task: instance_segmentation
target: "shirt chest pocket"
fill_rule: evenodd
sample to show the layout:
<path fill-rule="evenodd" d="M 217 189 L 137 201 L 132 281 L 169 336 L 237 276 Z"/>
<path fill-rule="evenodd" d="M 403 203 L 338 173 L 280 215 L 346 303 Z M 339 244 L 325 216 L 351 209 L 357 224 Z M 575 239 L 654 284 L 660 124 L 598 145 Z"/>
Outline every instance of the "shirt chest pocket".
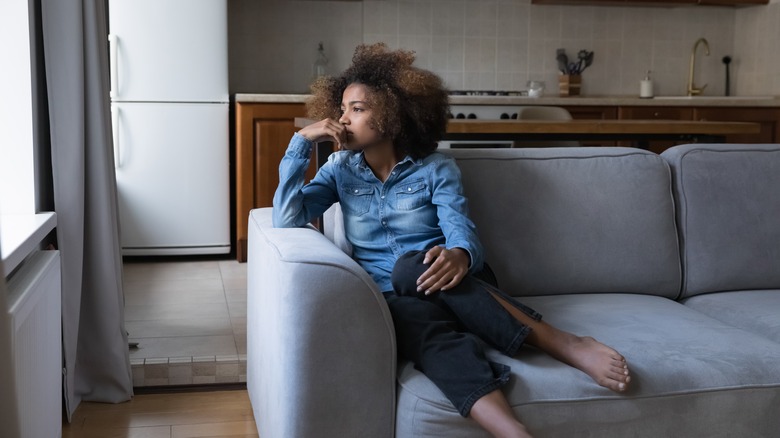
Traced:
<path fill-rule="evenodd" d="M 423 206 L 431 202 L 431 196 L 427 184 L 423 181 L 417 181 L 397 186 L 395 194 L 396 198 L 396 210 L 413 210 Z"/>
<path fill-rule="evenodd" d="M 352 184 L 342 186 L 341 201 L 340 199 L 342 207 L 347 209 L 351 214 L 362 215 L 369 211 L 373 192 L 373 188 L 369 185 L 359 185 Z"/>

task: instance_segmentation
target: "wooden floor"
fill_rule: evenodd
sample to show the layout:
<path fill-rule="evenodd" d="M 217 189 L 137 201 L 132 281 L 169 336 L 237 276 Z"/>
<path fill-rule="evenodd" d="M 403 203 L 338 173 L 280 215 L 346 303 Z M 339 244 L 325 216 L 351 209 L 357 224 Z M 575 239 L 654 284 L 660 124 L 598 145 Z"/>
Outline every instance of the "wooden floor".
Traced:
<path fill-rule="evenodd" d="M 77 409 L 70 424 L 63 423 L 63 438 L 166 438 L 221 437 L 225 438 L 258 437 L 253 415 L 246 389 L 195 392 L 170 392 L 154 394 L 140 394 L 135 396 L 132 401 L 116 404 L 82 402 Z"/>

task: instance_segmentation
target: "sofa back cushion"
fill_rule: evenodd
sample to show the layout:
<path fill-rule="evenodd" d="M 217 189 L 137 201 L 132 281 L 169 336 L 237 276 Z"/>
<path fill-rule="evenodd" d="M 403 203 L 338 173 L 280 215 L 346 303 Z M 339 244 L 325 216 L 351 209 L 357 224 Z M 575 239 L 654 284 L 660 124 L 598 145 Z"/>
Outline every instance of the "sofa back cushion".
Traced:
<path fill-rule="evenodd" d="M 730 144 L 678 146 L 667 150 L 662 155 L 670 164 L 673 172 L 684 275 L 682 296 L 687 297 L 710 292 L 755 289 L 780 289 L 780 145 Z"/>
<path fill-rule="evenodd" d="M 501 289 L 515 296 L 590 293 L 637 293 L 676 298 L 680 292 L 681 273 L 669 168 L 665 161 L 655 154 L 632 148 L 592 147 L 584 148 L 493 149 L 456 149 L 444 152 L 455 157 L 460 168 L 471 217 L 475 222 L 486 253 L 486 259 L 495 272 Z"/>

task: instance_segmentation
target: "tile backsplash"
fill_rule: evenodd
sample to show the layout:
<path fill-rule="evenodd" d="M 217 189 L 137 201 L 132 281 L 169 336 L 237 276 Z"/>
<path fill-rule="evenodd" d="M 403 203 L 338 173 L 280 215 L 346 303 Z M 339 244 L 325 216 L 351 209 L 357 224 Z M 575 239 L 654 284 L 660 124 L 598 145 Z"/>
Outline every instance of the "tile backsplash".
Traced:
<path fill-rule="evenodd" d="M 572 59 L 581 48 L 595 52 L 593 65 L 583 74 L 582 95 L 636 95 L 647 70 L 651 70 L 656 96 L 685 94 L 691 53 L 695 41 L 701 36 L 709 41 L 710 57 L 700 47 L 696 57 L 696 86 L 707 85 L 704 95 L 722 95 L 725 90 L 725 68 L 721 58 L 731 55 L 731 93 L 742 95 L 780 95 L 780 56 L 776 41 L 780 41 L 780 0 L 772 0 L 770 5 L 741 8 L 719 7 L 627 7 L 532 5 L 530 0 L 365 0 L 358 2 L 330 1 L 301 1 L 229 0 L 230 91 L 245 93 L 307 93 L 319 41 L 323 42 L 331 73 L 337 73 L 349 65 L 356 44 L 383 41 L 392 47 L 414 50 L 417 54 L 417 65 L 439 73 L 451 89 L 524 90 L 529 79 L 545 81 L 549 90 L 557 87 L 556 48 L 564 48 Z"/>

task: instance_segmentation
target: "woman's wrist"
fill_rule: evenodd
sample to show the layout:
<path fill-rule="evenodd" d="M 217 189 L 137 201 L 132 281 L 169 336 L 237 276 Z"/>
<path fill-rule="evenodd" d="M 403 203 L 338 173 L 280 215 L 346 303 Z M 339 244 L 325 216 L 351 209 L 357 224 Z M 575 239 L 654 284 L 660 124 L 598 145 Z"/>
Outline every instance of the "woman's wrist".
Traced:
<path fill-rule="evenodd" d="M 461 247 L 454 247 L 453 250 L 458 250 L 465 255 L 466 263 L 467 268 L 471 268 L 471 256 L 470 252 L 466 249 Z"/>

